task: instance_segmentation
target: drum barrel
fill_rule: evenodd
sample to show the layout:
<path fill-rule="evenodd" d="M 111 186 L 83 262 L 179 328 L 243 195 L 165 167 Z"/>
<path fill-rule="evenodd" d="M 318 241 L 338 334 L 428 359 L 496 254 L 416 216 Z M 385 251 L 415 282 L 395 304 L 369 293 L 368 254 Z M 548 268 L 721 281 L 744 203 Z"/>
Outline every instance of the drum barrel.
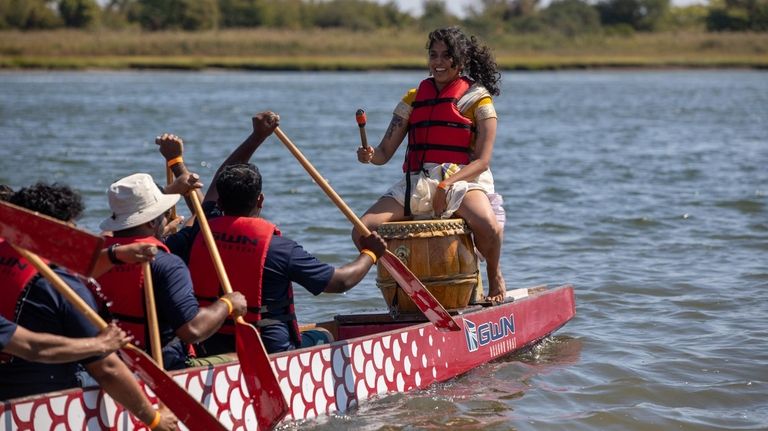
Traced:
<path fill-rule="evenodd" d="M 445 308 L 449 309 L 467 307 L 479 278 L 478 261 L 469 227 L 463 219 L 448 219 L 446 220 L 425 220 L 383 223 L 377 230 L 380 236 L 387 241 L 388 249 L 401 259 L 406 265 Z M 402 312 L 418 312 L 419 310 L 402 289 L 398 287 L 394 280 L 380 263 L 377 270 L 377 284 L 388 306 Z"/>

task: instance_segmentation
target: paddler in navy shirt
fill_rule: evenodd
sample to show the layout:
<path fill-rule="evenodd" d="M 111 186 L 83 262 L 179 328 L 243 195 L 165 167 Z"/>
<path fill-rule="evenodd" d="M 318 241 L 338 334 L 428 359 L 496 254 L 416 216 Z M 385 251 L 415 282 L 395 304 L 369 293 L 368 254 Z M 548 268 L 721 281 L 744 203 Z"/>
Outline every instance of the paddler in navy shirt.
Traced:
<path fill-rule="evenodd" d="M 148 174 L 138 173 L 121 179 L 111 185 L 108 190 L 109 203 L 112 215 L 104 220 L 100 226 L 103 231 L 113 231 L 113 236 L 106 238 L 105 245 L 112 247 L 118 244 L 151 243 L 158 247 L 159 252 L 151 264 L 151 270 L 160 331 L 164 365 L 166 369 L 179 369 L 191 364 L 189 345 L 201 342 L 216 332 L 230 315 L 237 316 L 245 314 L 246 308 L 245 296 L 237 292 L 218 297 L 205 307 L 200 307 L 195 297 L 188 267 L 175 255 L 171 254 L 159 239 L 167 222 L 168 212 L 180 198 L 180 194 L 164 194 Z M 116 265 L 108 272 L 98 278 L 103 293 L 111 304 L 109 310 L 120 326 L 136 338 L 136 345 L 148 351 L 149 343 L 144 302 L 142 269 L 140 265 L 124 265 L 116 259 Z M 194 191 L 197 176 L 188 175 L 179 177 L 169 188 L 183 192 Z"/>
<path fill-rule="evenodd" d="M 174 414 L 163 407 L 158 414 L 141 390 L 132 373 L 114 352 L 103 351 L 78 361 L 49 361 L 45 364 L 30 362 L 19 357 L 4 358 L 0 363 L 0 400 L 66 389 L 80 386 L 81 366 L 94 378 L 106 393 L 125 407 L 145 424 L 158 423 L 154 430 L 175 430 L 178 421 Z M 5 259 L 13 259 L 20 264 L 0 272 L 0 285 L 5 296 L 0 304 L 0 315 L 32 331 L 49 333 L 63 337 L 81 338 L 98 336 L 100 332 L 95 326 L 27 262 L 6 243 L 0 241 L 0 255 Z M 51 185 L 40 183 L 33 186 L 21 189 L 10 198 L 11 203 L 70 223 L 78 218 L 83 209 L 80 196 L 68 187 L 55 184 Z M 53 267 L 55 273 L 89 306 L 96 309 L 96 301 L 91 291 L 80 279 L 61 268 Z"/>
<path fill-rule="evenodd" d="M 293 303 L 292 283 L 298 283 L 314 295 L 345 292 L 360 282 L 375 262 L 386 250 L 386 243 L 375 233 L 361 240 L 362 251 L 352 262 L 337 268 L 320 261 L 293 240 L 283 237 L 275 225 L 259 217 L 264 200 L 261 175 L 254 165 L 247 163 L 253 153 L 278 125 L 279 117 L 272 112 L 264 112 L 252 117 L 253 132 L 224 162 L 217 172 L 204 200 L 204 208 L 234 290 L 243 292 L 248 299 L 248 312 L 245 319 L 258 327 L 266 348 L 271 353 L 320 344 L 332 341 L 331 333 L 319 328 L 300 333 Z M 197 298 L 203 304 L 216 297 L 220 289 L 218 279 L 196 224 L 166 238 L 166 245 L 188 263 L 193 279 Z M 182 159 L 183 143 L 177 136 L 165 134 L 156 140 L 161 152 L 170 163 L 176 176 L 187 174 Z M 232 325 L 225 325 L 219 333 L 204 343 L 207 355 L 235 351 Z"/>

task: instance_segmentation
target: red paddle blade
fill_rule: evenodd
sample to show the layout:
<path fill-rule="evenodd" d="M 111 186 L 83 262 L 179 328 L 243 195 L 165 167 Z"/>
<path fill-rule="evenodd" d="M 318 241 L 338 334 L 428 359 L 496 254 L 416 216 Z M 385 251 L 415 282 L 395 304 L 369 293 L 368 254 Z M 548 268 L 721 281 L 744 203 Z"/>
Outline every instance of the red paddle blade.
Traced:
<path fill-rule="evenodd" d="M 240 318 L 236 322 L 235 328 L 236 334 L 236 349 L 242 373 L 251 398 L 253 400 L 260 429 L 270 430 L 284 418 L 288 412 L 289 408 L 273 370 L 265 348 L 255 328 Z"/>
<path fill-rule="evenodd" d="M 402 288 L 414 303 L 433 324 L 441 331 L 458 331 L 462 329 L 459 326 L 445 309 L 397 256 L 388 251 L 381 257 L 381 262 L 400 287 Z"/>
<path fill-rule="evenodd" d="M 59 265 L 65 267 L 74 272 L 87 276 L 91 274 L 103 244 L 103 238 L 73 227 L 56 219 L 34 212 L 6 202 L 0 202 L 0 237 L 15 245 L 47 258 Z"/>
<path fill-rule="evenodd" d="M 211 430 L 228 430 L 208 410 L 180 386 L 145 353 L 139 349 L 129 346 L 119 350 L 120 355 L 130 368 L 139 374 L 140 378 L 152 389 L 157 396 L 177 417 L 183 423 L 190 429 Z"/>
<path fill-rule="evenodd" d="M 366 124 L 366 120 L 367 122 L 365 111 L 362 109 L 358 109 L 356 112 L 356 120 L 359 127 L 364 127 Z"/>

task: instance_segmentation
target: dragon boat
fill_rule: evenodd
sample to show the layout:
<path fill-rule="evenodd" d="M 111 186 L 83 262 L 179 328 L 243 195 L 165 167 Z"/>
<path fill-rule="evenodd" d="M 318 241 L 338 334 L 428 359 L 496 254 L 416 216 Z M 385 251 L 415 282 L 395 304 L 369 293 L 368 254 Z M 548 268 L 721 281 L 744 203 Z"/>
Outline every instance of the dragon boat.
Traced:
<path fill-rule="evenodd" d="M 168 375 L 149 363 L 132 367 L 140 378 L 139 385 L 151 401 L 164 403 L 170 407 L 177 397 L 188 398 L 211 419 L 232 430 L 256 430 L 264 417 L 262 408 L 275 404 L 274 396 L 281 393 L 287 403 L 287 413 L 283 421 L 312 419 L 327 414 L 348 412 L 367 400 L 381 395 L 424 389 L 435 383 L 449 380 L 497 358 L 528 348 L 566 324 L 575 314 L 574 288 L 568 284 L 549 289 L 544 286 L 511 290 L 501 304 L 482 301 L 482 283 L 470 231 L 462 219 L 386 223 L 378 228 L 395 260 L 402 261 L 441 305 L 451 324 L 443 327 L 416 306 L 387 268 L 379 264 L 376 281 L 390 312 L 385 313 L 336 315 L 333 320 L 304 326 L 325 328 L 334 336 L 333 343 L 264 356 L 276 376 L 275 392 L 250 393 L 248 364 L 241 365 L 239 361 L 176 371 Z M 86 387 L 8 400 L 0 403 L 0 430 L 30 430 L 109 429 L 124 430 L 147 429 L 142 423 L 98 387 Z M 101 238 L 0 202 L 0 235 L 24 246 L 49 251 L 58 247 L 55 232 L 64 232 L 68 242 L 64 250 L 84 250 L 87 255 L 100 248 Z M 65 265 L 76 272 L 89 274 L 93 264 L 70 258 Z M 180 418 L 187 417 L 185 429 L 206 428 L 202 423 L 189 420 L 191 412 L 173 410 Z M 188 403 L 175 403 L 176 408 L 191 408 Z M 41 259 L 35 267 L 46 268 Z M 40 260 L 26 252 L 27 259 Z M 62 257 L 67 253 L 51 253 Z"/>
<path fill-rule="evenodd" d="M 449 380 L 489 361 L 527 348 L 567 323 L 575 314 L 574 289 L 569 284 L 549 289 L 543 287 L 519 289 L 509 292 L 508 302 L 496 305 L 489 304 L 475 305 L 450 311 L 463 330 L 443 333 L 417 313 L 402 313 L 395 318 L 390 313 L 374 314 L 338 315 L 331 321 L 316 324 L 334 333 L 336 339 L 334 343 L 270 355 L 270 360 L 290 409 L 284 421 L 309 419 L 328 414 L 348 412 L 366 400 L 386 394 L 423 389 L 435 383 Z M 114 429 L 123 430 L 146 429 L 144 425 L 97 387 L 69 390 L 10 400 L 0 405 L 0 430 Z M 254 405 L 243 382 L 239 363 L 233 362 L 213 366 L 187 369 L 171 373 L 174 379 L 231 430 L 256 430 L 258 426 Z M 152 401 L 158 401 L 153 392 L 142 383 L 142 387 Z"/>

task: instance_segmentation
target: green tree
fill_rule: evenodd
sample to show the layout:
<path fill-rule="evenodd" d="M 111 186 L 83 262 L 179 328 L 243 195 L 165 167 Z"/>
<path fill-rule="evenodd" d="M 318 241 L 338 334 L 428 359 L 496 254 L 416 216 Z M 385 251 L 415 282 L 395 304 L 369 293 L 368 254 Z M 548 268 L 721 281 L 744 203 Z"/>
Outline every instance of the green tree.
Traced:
<path fill-rule="evenodd" d="M 600 14 L 602 24 L 608 26 L 615 26 L 625 24 L 630 26 L 636 30 L 645 31 L 652 31 L 658 29 L 659 25 L 664 22 L 665 17 L 669 11 L 670 5 L 670 0 L 604 0 L 597 3 L 596 7 Z"/>
<path fill-rule="evenodd" d="M 302 15 L 305 8 L 304 3 L 300 0 L 272 0 L 265 14 L 265 20 L 264 24 L 270 27 L 283 28 L 289 28 L 296 29 L 302 27 Z"/>
<path fill-rule="evenodd" d="M 9 16 L 8 18 L 10 8 L 11 0 L 0 0 L 0 31 L 11 27 L 10 23 L 8 22 Z"/>
<path fill-rule="evenodd" d="M 672 7 L 669 14 L 666 19 L 665 28 L 677 30 L 694 30 L 698 31 L 706 29 L 706 20 L 709 13 L 709 9 L 707 6 L 699 4 L 692 5 L 681 7 Z"/>
<path fill-rule="evenodd" d="M 594 33 L 599 31 L 601 27 L 599 13 L 594 7 L 582 0 L 556 0 L 541 12 L 541 19 L 549 29 L 570 36 L 587 33 Z"/>
<path fill-rule="evenodd" d="M 102 9 L 100 17 L 100 21 L 103 26 L 107 28 L 114 29 L 124 28 L 130 25 L 136 25 L 139 21 L 141 6 L 137 0 L 109 0 Z"/>
<path fill-rule="evenodd" d="M 219 10 L 217 0 L 138 0 L 138 20 L 143 28 L 150 30 L 182 29 L 187 30 L 203 30 L 217 27 L 219 20 Z"/>
<path fill-rule="evenodd" d="M 254 27 L 263 25 L 264 21 L 264 0 L 220 0 L 219 5 L 221 16 L 221 25 L 224 27 Z"/>
<path fill-rule="evenodd" d="M 90 27 L 97 23 L 99 18 L 100 10 L 99 6 L 95 0 L 60 0 L 58 7 L 60 16 L 64 23 L 68 27 L 83 28 Z"/>
<path fill-rule="evenodd" d="M 162 30 L 170 28 L 179 21 L 177 8 L 180 3 L 176 0 L 138 0 L 139 5 L 137 18 L 142 28 L 149 30 Z"/>
<path fill-rule="evenodd" d="M 45 29 L 59 27 L 62 25 L 62 21 L 56 13 L 53 8 L 49 7 L 49 2 L 42 0 L 5 0 L 0 3 L 0 26 L 5 27 L 21 29 Z"/>
<path fill-rule="evenodd" d="M 727 0 L 723 2 L 718 2 L 711 6 L 710 11 L 706 20 L 708 30 L 713 31 L 756 31 L 763 32 L 768 31 L 768 0 Z"/>
<path fill-rule="evenodd" d="M 752 30 L 757 31 L 764 32 L 768 31 L 768 0 L 755 0 L 754 8 L 750 10 L 750 16 L 751 26 Z"/>
<path fill-rule="evenodd" d="M 420 19 L 419 19 L 421 27 L 426 30 L 430 30 L 441 27 L 445 27 L 458 24 L 459 21 L 457 17 L 453 15 L 448 11 L 446 3 L 444 0 L 423 0 L 423 13 Z"/>
<path fill-rule="evenodd" d="M 314 25 L 321 27 L 341 27 L 356 30 L 371 30 L 376 28 L 393 27 L 400 27 L 410 21 L 408 15 L 399 11 L 395 3 L 391 1 L 383 5 L 364 0 L 332 0 L 317 4 L 314 16 Z"/>
<path fill-rule="evenodd" d="M 526 16 L 532 16 L 537 13 L 539 0 L 481 0 L 477 8 L 470 8 L 469 12 L 469 16 L 475 19 L 489 19 L 505 21 L 509 21 L 517 17 Z"/>
<path fill-rule="evenodd" d="M 203 30 L 207 30 L 217 28 L 220 20 L 220 13 L 217 0 L 181 0 L 181 20 L 180 24 L 182 29 L 190 31 Z"/>

